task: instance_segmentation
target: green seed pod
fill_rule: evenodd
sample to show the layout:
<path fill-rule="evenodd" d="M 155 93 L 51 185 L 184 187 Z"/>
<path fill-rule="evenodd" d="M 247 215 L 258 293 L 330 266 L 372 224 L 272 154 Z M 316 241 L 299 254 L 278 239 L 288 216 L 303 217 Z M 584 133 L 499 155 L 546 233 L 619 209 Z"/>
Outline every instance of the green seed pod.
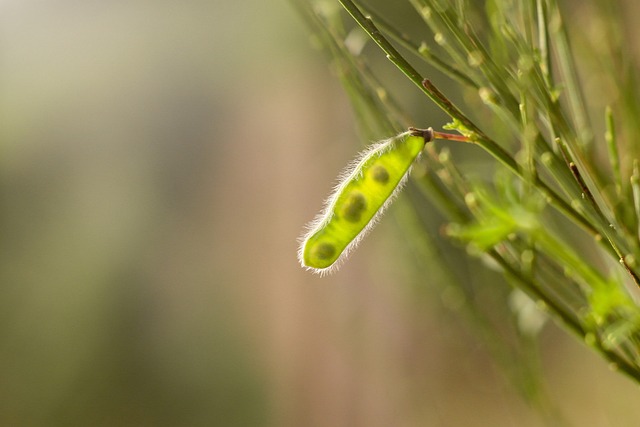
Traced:
<path fill-rule="evenodd" d="M 322 212 L 307 227 L 308 231 L 302 237 L 298 256 L 302 266 L 317 273 L 324 274 L 334 270 L 373 226 L 404 184 L 412 165 L 420 154 L 426 143 L 433 139 L 434 134 L 431 129 L 423 130 L 412 129 L 395 137 L 375 144 L 365 151 L 340 175 L 338 184 L 328 199 Z"/>

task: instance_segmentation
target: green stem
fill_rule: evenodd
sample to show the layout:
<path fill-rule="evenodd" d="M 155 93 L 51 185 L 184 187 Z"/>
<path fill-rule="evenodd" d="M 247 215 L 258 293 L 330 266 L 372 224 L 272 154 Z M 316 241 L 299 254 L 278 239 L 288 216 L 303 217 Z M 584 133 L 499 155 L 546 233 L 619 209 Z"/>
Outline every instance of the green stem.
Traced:
<path fill-rule="evenodd" d="M 616 196 L 620 197 L 622 193 L 622 179 L 618 149 L 618 144 L 613 114 L 611 107 L 607 106 L 605 110 L 605 116 L 606 128 L 605 139 L 608 147 L 609 159 L 613 174 L 613 180 L 616 192 Z"/>
<path fill-rule="evenodd" d="M 577 319 L 568 315 L 569 311 L 556 304 L 556 302 L 549 298 L 528 280 L 520 271 L 516 269 L 494 250 L 487 252 L 505 271 L 510 277 L 519 282 L 527 293 L 536 300 L 541 301 L 550 308 L 550 312 L 557 316 L 568 329 L 579 336 L 583 341 L 587 341 L 587 338 L 590 334 Z M 602 356 L 614 364 L 617 369 L 624 373 L 640 384 L 640 369 L 634 364 L 615 352 L 605 347 L 596 334 L 592 343 L 595 350 L 599 352 Z"/>
<path fill-rule="evenodd" d="M 460 121 L 464 127 L 473 133 L 471 140 L 492 155 L 512 172 L 518 176 L 524 178 L 522 171 L 515 160 L 499 145 L 488 137 L 458 109 L 429 81 L 425 80 L 423 84 L 431 98 L 435 98 L 439 100 L 438 105 L 444 105 L 444 110 L 452 117 Z M 579 213 L 538 177 L 534 177 L 534 183 L 549 199 L 550 203 L 594 236 L 601 235 L 590 222 Z"/>
<path fill-rule="evenodd" d="M 393 25 L 389 24 L 381 15 L 367 7 L 363 7 L 367 14 L 376 21 L 378 26 L 394 40 L 409 51 L 445 74 L 465 85 L 476 89 L 480 88 L 472 79 L 462 72 L 432 53 L 424 42 L 420 46 L 414 42 L 405 34 L 398 32 Z"/>
<path fill-rule="evenodd" d="M 424 89 L 422 85 L 423 78 L 399 53 L 388 41 L 381 33 L 372 21 L 361 12 L 351 0 L 339 0 L 342 5 L 353 18 L 369 35 L 387 55 L 387 58 L 403 72 L 416 86 L 420 87 L 425 94 L 435 103 L 446 112 L 449 112 L 445 103 L 433 96 Z"/>
<path fill-rule="evenodd" d="M 592 134 L 590 126 L 588 124 L 583 94 L 578 83 L 578 78 L 572 56 L 568 38 L 561 16 L 560 10 L 556 0 L 547 0 L 550 15 L 549 20 L 555 24 L 549 27 L 552 36 L 557 50 L 558 67 L 565 83 L 567 88 L 566 92 L 573 116 L 575 124 L 575 128 L 582 132 L 579 136 L 582 148 L 590 143 L 592 139 Z"/>

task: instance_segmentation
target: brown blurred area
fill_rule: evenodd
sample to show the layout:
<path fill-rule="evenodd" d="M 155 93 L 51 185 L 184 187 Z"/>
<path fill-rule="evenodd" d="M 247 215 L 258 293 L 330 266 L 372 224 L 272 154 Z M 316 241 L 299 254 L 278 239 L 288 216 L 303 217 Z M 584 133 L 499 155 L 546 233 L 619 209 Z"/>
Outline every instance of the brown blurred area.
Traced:
<path fill-rule="evenodd" d="M 359 148 L 353 117 L 346 98 L 320 52 L 312 49 L 305 26 L 286 2 L 176 1 L 68 1 L 6 0 L 0 3 L 0 171 L 1 175 L 0 332 L 0 426 L 540 426 L 542 420 L 519 399 L 463 324 L 441 310 L 436 294 L 411 281 L 405 246 L 392 221 L 383 221 L 339 273 L 321 279 L 302 270 L 296 262 L 297 238 L 304 224 L 314 216 L 338 172 Z M 620 425 L 640 418 L 633 383 L 608 371 L 603 362 L 552 326 L 545 330 L 545 366 L 554 396 L 568 419 L 582 425 Z"/>

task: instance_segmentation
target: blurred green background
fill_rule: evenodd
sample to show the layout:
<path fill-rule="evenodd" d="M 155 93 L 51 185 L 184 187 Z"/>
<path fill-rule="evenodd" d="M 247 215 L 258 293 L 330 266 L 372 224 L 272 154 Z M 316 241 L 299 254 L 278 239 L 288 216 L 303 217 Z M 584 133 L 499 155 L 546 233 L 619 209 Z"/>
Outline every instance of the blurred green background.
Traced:
<path fill-rule="evenodd" d="M 408 250 L 393 219 L 381 223 L 338 274 L 321 279 L 302 270 L 296 261 L 297 239 L 303 225 L 315 215 L 340 169 L 360 148 L 349 103 L 321 52 L 313 49 L 307 29 L 286 1 L 67 1 L 7 0 L 0 2 L 0 99 L 2 231 L 0 306 L 0 426 L 540 426 L 542 421 L 514 394 L 485 351 L 460 320 L 443 310 L 436 294 L 409 274 Z M 606 363 L 551 324 L 543 332 L 543 360 L 553 397 L 567 419 L 577 425 L 608 426 L 638 425 L 637 386 L 607 369 Z M 436 114 L 425 98 L 425 118 Z"/>

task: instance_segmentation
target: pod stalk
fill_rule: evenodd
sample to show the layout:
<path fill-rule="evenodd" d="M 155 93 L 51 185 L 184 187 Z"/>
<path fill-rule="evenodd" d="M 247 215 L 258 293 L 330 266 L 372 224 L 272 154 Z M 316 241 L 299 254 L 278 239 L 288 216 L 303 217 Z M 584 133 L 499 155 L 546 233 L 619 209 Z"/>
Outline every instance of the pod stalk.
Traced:
<path fill-rule="evenodd" d="M 457 141 L 460 142 L 472 142 L 469 138 L 463 135 L 444 133 L 435 131 L 430 127 L 426 129 L 422 129 L 411 127 L 408 129 L 412 136 L 416 136 L 423 137 L 426 142 L 430 142 L 436 139 Z"/>

